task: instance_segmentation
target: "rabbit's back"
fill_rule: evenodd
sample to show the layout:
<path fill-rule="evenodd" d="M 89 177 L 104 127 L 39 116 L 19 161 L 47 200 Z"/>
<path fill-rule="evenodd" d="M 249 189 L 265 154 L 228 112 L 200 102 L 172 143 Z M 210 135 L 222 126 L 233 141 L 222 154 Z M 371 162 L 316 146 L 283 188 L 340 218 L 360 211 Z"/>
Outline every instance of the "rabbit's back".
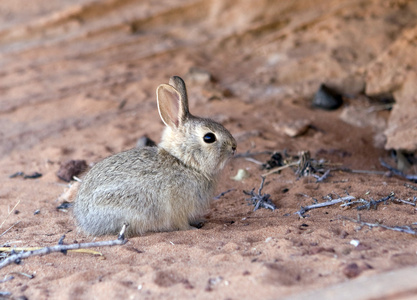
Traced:
<path fill-rule="evenodd" d="M 137 235 L 149 231 L 158 231 L 184 229 L 189 228 L 189 222 L 197 218 L 207 207 L 212 194 L 214 184 L 206 177 L 188 168 L 180 161 L 161 148 L 151 147 L 136 148 L 113 155 L 97 163 L 84 177 L 74 207 L 74 214 L 80 227 L 86 232 L 93 235 L 116 234 L 125 222 L 129 223 L 128 235 Z"/>

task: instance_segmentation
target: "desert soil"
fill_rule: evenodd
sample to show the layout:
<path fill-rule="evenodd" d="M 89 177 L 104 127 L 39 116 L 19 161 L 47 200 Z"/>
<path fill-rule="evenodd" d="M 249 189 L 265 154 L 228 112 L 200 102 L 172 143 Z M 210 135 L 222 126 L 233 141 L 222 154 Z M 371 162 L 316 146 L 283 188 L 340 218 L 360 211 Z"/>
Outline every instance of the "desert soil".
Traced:
<path fill-rule="evenodd" d="M 92 238 L 77 230 L 71 209 L 57 210 L 69 185 L 56 176 L 60 165 L 71 159 L 83 159 L 90 165 L 111 154 L 134 147 L 143 134 L 158 142 L 163 128 L 156 106 L 155 88 L 173 75 L 183 76 L 189 89 L 190 109 L 194 114 L 219 120 L 237 138 L 239 155 L 226 166 L 217 193 L 234 189 L 213 202 L 203 227 L 197 230 L 153 233 L 131 238 L 122 246 L 96 248 L 102 255 L 68 252 L 28 258 L 0 270 L 0 288 L 9 298 L 30 299 L 276 299 L 316 290 L 417 265 L 417 241 L 415 235 L 379 228 L 362 227 L 346 218 L 358 219 L 358 212 L 362 221 L 389 226 L 416 226 L 416 207 L 398 200 L 381 203 L 374 209 L 356 210 L 359 205 L 343 208 L 339 204 L 308 211 L 302 219 L 296 212 L 303 206 L 348 195 L 371 201 L 395 194 L 394 198 L 413 202 L 417 191 L 404 185 L 413 183 L 390 173 L 380 163 L 380 157 L 393 166 L 398 166 L 386 146 L 385 129 L 393 124 L 385 103 L 416 66 L 405 67 L 382 83 L 372 71 L 387 57 L 401 58 L 394 43 L 405 40 L 416 49 L 417 3 L 413 1 L 342 0 L 258 1 L 169 1 L 109 0 L 45 1 L 2 0 L 0 4 L 0 232 L 1 245 L 13 247 L 42 247 L 56 245 L 63 233 L 67 244 L 115 239 L 111 236 Z M 286 150 L 291 156 L 307 150 L 313 159 L 329 161 L 330 175 L 320 182 L 313 176 L 298 177 L 291 168 L 267 176 L 263 190 L 277 207 L 274 211 L 249 205 L 243 190 L 258 189 L 264 170 L 254 161 L 267 162 L 271 152 Z M 313 94 L 323 82 L 343 94 L 344 103 L 340 109 L 329 111 L 311 107 Z M 283 129 L 301 122 L 308 125 L 307 131 L 295 137 L 288 136 Z M 8 177 L 17 172 L 43 174 L 38 178 Z M 238 181 L 231 179 L 242 168 L 250 177 Z M 404 290 L 400 297 L 412 297 L 413 290 Z M 366 173 L 351 173 L 346 169 L 370 171 Z M 412 166 L 406 173 L 415 174 L 417 170 Z M 400 299 L 390 294 L 383 299 Z"/>

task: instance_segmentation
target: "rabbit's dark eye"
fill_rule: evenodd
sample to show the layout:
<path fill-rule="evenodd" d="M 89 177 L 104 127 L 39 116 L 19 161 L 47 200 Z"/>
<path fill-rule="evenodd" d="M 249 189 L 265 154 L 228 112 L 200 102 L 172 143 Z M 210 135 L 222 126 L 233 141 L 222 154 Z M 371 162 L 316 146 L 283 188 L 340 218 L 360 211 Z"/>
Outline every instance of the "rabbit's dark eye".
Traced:
<path fill-rule="evenodd" d="M 204 142 L 207 143 L 214 143 L 216 141 L 216 137 L 214 133 L 208 132 L 210 133 L 206 133 L 203 138 Z"/>

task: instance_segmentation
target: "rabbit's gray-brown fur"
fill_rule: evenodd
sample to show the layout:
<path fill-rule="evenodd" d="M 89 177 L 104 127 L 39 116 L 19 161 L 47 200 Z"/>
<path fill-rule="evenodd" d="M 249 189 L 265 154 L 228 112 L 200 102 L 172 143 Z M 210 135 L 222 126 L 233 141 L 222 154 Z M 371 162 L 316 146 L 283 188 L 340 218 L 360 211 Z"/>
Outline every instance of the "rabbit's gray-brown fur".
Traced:
<path fill-rule="evenodd" d="M 219 173 L 236 149 L 236 141 L 223 126 L 211 120 L 193 116 L 189 113 L 186 87 L 181 78 L 175 76 L 170 79 L 169 85 L 163 84 L 158 87 L 157 92 L 158 109 L 161 117 L 166 126 L 161 142 L 158 147 L 150 147 L 136 148 L 110 156 L 96 164 L 84 177 L 75 202 L 74 213 L 79 227 L 88 234 L 95 235 L 115 234 L 119 232 L 124 223 L 128 223 L 127 236 L 139 235 L 149 231 L 166 231 L 191 229 L 190 224 L 205 212 L 214 193 Z"/>

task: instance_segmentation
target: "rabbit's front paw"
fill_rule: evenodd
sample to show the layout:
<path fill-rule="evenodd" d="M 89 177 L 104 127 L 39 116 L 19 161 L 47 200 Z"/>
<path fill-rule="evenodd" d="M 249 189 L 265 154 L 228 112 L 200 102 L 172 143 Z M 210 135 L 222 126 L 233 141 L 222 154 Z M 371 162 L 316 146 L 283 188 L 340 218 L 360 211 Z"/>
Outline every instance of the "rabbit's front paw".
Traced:
<path fill-rule="evenodd" d="M 197 219 L 199 220 L 192 221 L 190 224 L 191 227 L 198 229 L 202 228 L 204 226 L 205 220 L 201 219 Z"/>

